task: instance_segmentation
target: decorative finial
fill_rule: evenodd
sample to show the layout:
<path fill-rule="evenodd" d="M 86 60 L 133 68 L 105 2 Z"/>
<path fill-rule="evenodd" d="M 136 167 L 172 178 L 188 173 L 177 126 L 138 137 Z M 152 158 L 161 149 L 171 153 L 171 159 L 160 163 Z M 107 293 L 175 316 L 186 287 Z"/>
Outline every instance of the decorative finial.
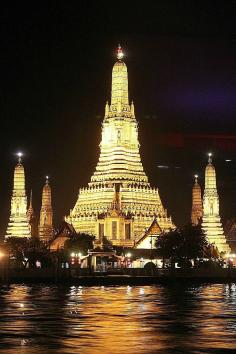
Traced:
<path fill-rule="evenodd" d="M 118 60 L 122 60 L 124 56 L 124 54 L 122 49 L 119 43 L 117 50 L 117 56 Z"/>
<path fill-rule="evenodd" d="M 48 175 L 44 178 L 46 178 L 46 184 L 49 184 L 49 176 Z"/>
<path fill-rule="evenodd" d="M 18 162 L 21 163 L 22 159 L 20 158 L 23 156 L 22 152 L 18 152 L 17 154 L 18 158 Z"/>
<path fill-rule="evenodd" d="M 198 175 L 196 174 L 194 175 L 195 179 L 195 182 L 197 185 L 198 181 Z"/>
<path fill-rule="evenodd" d="M 212 162 L 212 153 L 208 153 L 208 163 L 211 164 Z"/>

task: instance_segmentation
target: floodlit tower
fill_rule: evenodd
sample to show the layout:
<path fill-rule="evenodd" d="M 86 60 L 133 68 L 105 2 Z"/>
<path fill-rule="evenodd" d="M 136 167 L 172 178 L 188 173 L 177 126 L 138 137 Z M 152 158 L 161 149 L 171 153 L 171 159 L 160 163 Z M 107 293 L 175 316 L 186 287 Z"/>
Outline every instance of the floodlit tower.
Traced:
<path fill-rule="evenodd" d="M 191 220 L 193 225 L 198 225 L 201 221 L 203 214 L 202 200 L 201 193 L 201 188 L 198 182 L 198 175 L 195 175 L 195 182 L 193 186 L 192 193 L 192 207 Z"/>
<path fill-rule="evenodd" d="M 39 232 L 39 236 L 42 241 L 47 242 L 51 240 L 53 235 L 53 227 L 52 223 L 53 215 L 51 200 L 51 188 L 49 184 L 49 178 L 50 177 L 46 176 L 46 180 L 42 193 L 42 204 L 40 213 Z"/>
<path fill-rule="evenodd" d="M 16 155 L 18 155 L 18 162 L 15 168 L 14 173 L 14 179 L 12 196 L 11 201 L 11 208 L 9 221 L 5 238 L 15 237 L 24 238 L 30 238 L 30 229 L 27 217 L 27 198 L 25 190 L 25 175 L 24 168 L 22 162 L 22 153 L 20 152 Z"/>
<path fill-rule="evenodd" d="M 27 212 L 27 217 L 30 228 L 30 232 L 32 237 L 36 237 L 37 235 L 37 227 L 36 216 L 34 212 L 32 200 L 32 191 L 31 189 L 30 199 L 30 203 Z"/>
<path fill-rule="evenodd" d="M 220 217 L 219 212 L 219 198 L 217 190 L 216 179 L 216 173 L 215 168 L 212 164 L 212 155 L 213 154 L 209 153 L 208 163 L 205 170 L 205 187 L 203 201 L 203 220 L 202 227 L 207 237 L 208 241 L 216 246 L 219 252 L 230 253 L 230 248 L 226 240 L 222 226 Z"/>
<path fill-rule="evenodd" d="M 105 113 L 102 125 L 100 148 L 100 154 L 96 168 L 87 187 L 80 189 L 77 201 L 66 220 L 71 223 L 77 232 L 83 232 L 95 235 L 98 241 L 103 235 L 109 238 L 114 245 L 131 246 L 140 238 L 156 217 L 162 230 L 167 231 L 174 226 L 163 205 L 160 197 L 158 188 L 152 188 L 144 171 L 140 155 L 140 146 L 138 138 L 138 123 L 135 116 L 134 103 L 129 101 L 128 86 L 128 74 L 127 67 L 124 61 L 124 54 L 119 44 L 117 51 L 117 58 L 112 70 L 111 102 L 105 104 Z M 114 192 L 116 197 L 114 204 Z"/>

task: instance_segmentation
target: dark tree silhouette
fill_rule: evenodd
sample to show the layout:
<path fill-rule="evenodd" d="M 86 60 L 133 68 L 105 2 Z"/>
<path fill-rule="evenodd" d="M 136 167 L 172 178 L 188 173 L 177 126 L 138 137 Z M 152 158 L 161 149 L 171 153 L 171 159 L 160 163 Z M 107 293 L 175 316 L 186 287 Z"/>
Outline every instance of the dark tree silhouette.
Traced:
<path fill-rule="evenodd" d="M 169 233 L 164 233 L 159 236 L 156 241 L 155 246 L 157 249 L 157 256 L 162 257 L 162 263 L 163 261 L 162 267 L 164 268 L 165 267 L 166 259 L 171 259 L 172 263 L 177 256 L 179 247 L 179 246 L 181 242 L 181 237 L 180 233 L 178 229 L 176 229 L 168 232 Z"/>
<path fill-rule="evenodd" d="M 31 239 L 24 238 L 12 237 L 7 239 L 5 246 L 9 254 L 10 259 L 14 261 L 16 268 L 25 268 L 27 265 L 32 268 L 36 268 L 36 261 L 40 261 L 42 268 L 51 264 L 51 256 L 49 251 L 47 247 L 43 242 L 36 238 L 29 238 Z"/>
<path fill-rule="evenodd" d="M 183 227 L 179 229 L 172 230 L 167 233 L 163 233 L 156 241 L 157 254 L 163 259 L 163 267 L 165 267 L 166 258 L 170 260 L 172 265 L 177 262 L 184 267 L 188 264 L 190 264 L 190 260 L 196 261 L 196 259 L 204 257 L 204 249 L 207 249 L 208 245 L 205 235 L 200 226 L 193 226 L 192 224 L 188 224 Z"/>
<path fill-rule="evenodd" d="M 71 238 L 65 242 L 64 247 L 65 251 L 70 253 L 71 252 L 76 252 L 76 253 L 80 252 L 84 255 L 86 255 L 87 254 L 89 249 L 93 249 L 93 245 L 95 238 L 96 237 L 83 233 L 79 233 Z"/>

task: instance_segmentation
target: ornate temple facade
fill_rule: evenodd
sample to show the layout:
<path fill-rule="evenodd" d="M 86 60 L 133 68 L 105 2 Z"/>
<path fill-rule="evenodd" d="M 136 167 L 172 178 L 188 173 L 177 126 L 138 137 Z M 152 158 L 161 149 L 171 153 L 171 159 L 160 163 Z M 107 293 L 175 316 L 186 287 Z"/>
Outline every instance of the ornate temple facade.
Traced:
<path fill-rule="evenodd" d="M 203 218 L 202 227 L 205 232 L 208 241 L 216 246 L 219 252 L 230 253 L 230 248 L 226 240 L 222 226 L 220 217 L 219 212 L 219 198 L 217 190 L 216 179 L 216 172 L 214 166 L 212 165 L 212 161 L 211 154 L 209 154 L 209 158 L 208 163 L 205 170 L 205 187 L 203 201 Z"/>
<path fill-rule="evenodd" d="M 18 162 L 15 168 L 14 173 L 13 191 L 11 201 L 11 208 L 9 221 L 5 238 L 14 237 L 27 238 L 31 237 L 30 229 L 28 220 L 27 215 L 27 200 L 25 188 L 25 174 L 23 165 L 21 159 L 21 155 L 19 152 L 18 157 Z"/>
<path fill-rule="evenodd" d="M 53 235 L 53 223 L 52 225 L 53 219 L 53 214 L 51 198 L 51 188 L 49 184 L 48 177 L 46 177 L 46 181 L 42 192 L 42 204 L 40 212 L 39 231 L 39 236 L 42 241 L 47 242 L 51 240 Z"/>
<path fill-rule="evenodd" d="M 199 176 L 195 175 L 195 182 L 193 186 L 192 193 L 192 204 L 191 221 L 193 225 L 197 225 L 201 222 L 203 214 L 202 198 L 201 193 L 201 188 L 198 182 L 198 177 Z"/>
<path fill-rule="evenodd" d="M 117 60 L 113 67 L 112 74 L 111 104 L 106 103 L 104 119 L 102 125 L 102 136 L 100 146 L 100 157 L 94 173 L 87 187 L 79 190 L 78 200 L 66 220 L 72 224 L 77 232 L 83 232 L 95 235 L 98 240 L 105 236 L 111 240 L 113 244 L 131 246 L 142 236 L 155 217 L 162 230 L 168 230 L 173 227 L 172 221 L 163 206 L 157 188 L 152 188 L 144 171 L 140 157 L 138 135 L 138 124 L 135 117 L 134 104 L 129 102 L 128 89 L 128 78 L 127 67 L 123 60 L 123 52 L 119 46 L 117 53 Z"/>

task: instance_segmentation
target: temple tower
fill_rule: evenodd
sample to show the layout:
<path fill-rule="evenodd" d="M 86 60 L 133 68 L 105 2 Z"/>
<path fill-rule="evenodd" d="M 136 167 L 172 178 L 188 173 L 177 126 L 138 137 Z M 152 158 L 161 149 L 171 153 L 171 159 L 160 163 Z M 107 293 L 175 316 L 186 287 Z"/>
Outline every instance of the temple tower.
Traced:
<path fill-rule="evenodd" d="M 27 217 L 30 229 L 30 232 L 32 237 L 36 237 L 38 236 L 37 227 L 36 216 L 33 208 L 32 197 L 32 191 L 31 189 L 30 200 L 29 206 L 27 212 Z"/>
<path fill-rule="evenodd" d="M 201 193 L 201 188 L 198 182 L 198 175 L 195 175 L 195 182 L 193 186 L 192 193 L 192 204 L 191 221 L 193 225 L 198 225 L 201 221 L 203 214 L 202 200 Z"/>
<path fill-rule="evenodd" d="M 53 227 L 52 223 L 53 215 L 51 200 L 51 188 L 49 184 L 49 180 L 48 176 L 46 176 L 46 180 L 42 193 L 42 204 L 40 212 L 39 232 L 39 236 L 42 241 L 47 242 L 51 240 L 53 235 Z"/>
<path fill-rule="evenodd" d="M 138 139 L 138 124 L 135 117 L 134 103 L 129 101 L 128 88 L 128 74 L 127 67 L 123 60 L 124 55 L 120 45 L 117 51 L 117 60 L 114 65 L 112 71 L 111 103 L 106 102 L 101 138 L 99 159 L 94 173 L 86 188 L 81 188 L 75 205 L 66 220 L 72 224 L 77 232 L 83 232 L 95 235 L 97 239 L 106 236 L 114 245 L 131 246 L 140 238 L 156 216 L 162 230 L 169 230 L 173 225 L 171 220 L 163 206 L 157 188 L 152 188 L 144 171 L 139 151 L 140 145 Z"/>
<path fill-rule="evenodd" d="M 27 199 L 25 189 L 25 175 L 24 168 L 22 162 L 22 153 L 18 153 L 18 162 L 15 168 L 14 172 L 14 176 L 13 189 L 11 201 L 11 208 L 9 221 L 5 238 L 14 237 L 25 238 L 23 237 L 30 238 L 30 229 L 27 217 Z"/>
<path fill-rule="evenodd" d="M 230 253 L 230 248 L 226 240 L 222 226 L 220 217 L 219 212 L 219 198 L 217 190 L 216 179 L 216 172 L 214 167 L 212 164 L 212 155 L 210 152 L 209 156 L 208 163 L 205 170 L 205 187 L 203 201 L 203 220 L 202 227 L 204 231 L 209 242 L 214 244 L 217 248 L 219 252 Z"/>

